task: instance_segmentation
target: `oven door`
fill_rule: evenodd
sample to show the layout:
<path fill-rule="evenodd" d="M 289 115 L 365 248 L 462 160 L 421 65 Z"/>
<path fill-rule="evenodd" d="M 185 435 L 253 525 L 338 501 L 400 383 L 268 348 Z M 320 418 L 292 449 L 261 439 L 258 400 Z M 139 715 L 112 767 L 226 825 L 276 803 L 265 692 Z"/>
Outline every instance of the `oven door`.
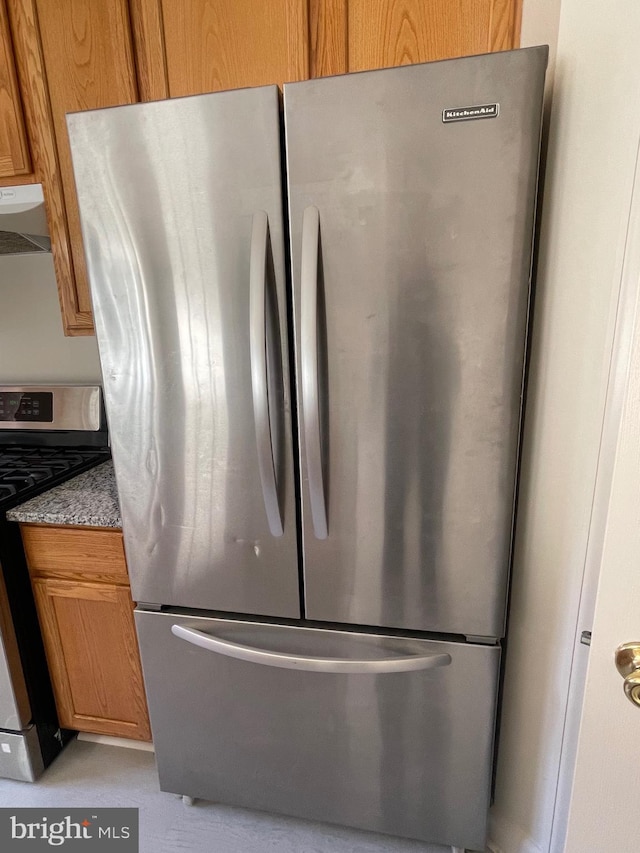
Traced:
<path fill-rule="evenodd" d="M 27 728 L 31 719 L 31 710 L 8 601 L 6 588 L 0 565 L 0 729 L 12 731 L 19 731 Z"/>

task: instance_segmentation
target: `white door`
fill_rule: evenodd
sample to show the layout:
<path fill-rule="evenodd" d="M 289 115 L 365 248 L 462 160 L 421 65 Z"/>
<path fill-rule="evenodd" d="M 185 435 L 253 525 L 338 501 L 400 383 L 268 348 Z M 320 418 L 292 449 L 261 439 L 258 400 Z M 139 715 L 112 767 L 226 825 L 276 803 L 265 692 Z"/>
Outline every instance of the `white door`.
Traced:
<path fill-rule="evenodd" d="M 623 397 L 619 429 L 608 448 L 605 441 L 601 450 L 601 463 L 605 454 L 615 454 L 592 636 L 582 719 L 581 723 L 565 853 L 636 853 L 639 849 L 637 811 L 640 800 L 640 706 L 634 704 L 625 696 L 623 679 L 617 671 L 614 659 L 617 646 L 634 641 L 640 646 L 640 178 L 637 171 L 623 277 L 623 290 L 627 289 L 627 298 L 620 301 L 628 307 L 619 313 L 611 384 L 622 391 Z"/>

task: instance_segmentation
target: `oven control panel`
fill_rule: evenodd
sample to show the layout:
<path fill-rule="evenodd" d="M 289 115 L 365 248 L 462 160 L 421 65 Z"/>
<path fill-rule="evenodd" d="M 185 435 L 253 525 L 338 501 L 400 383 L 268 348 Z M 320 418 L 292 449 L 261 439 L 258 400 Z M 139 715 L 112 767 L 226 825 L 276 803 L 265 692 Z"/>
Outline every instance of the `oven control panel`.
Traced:
<path fill-rule="evenodd" d="M 5 430 L 42 431 L 76 431 L 100 433 L 105 430 L 102 402 L 101 386 L 23 385 L 0 385 L 0 440 Z"/>
<path fill-rule="evenodd" d="M 53 392 L 22 392 L 0 391 L 0 421 L 17 422 L 30 422 L 53 423 Z"/>

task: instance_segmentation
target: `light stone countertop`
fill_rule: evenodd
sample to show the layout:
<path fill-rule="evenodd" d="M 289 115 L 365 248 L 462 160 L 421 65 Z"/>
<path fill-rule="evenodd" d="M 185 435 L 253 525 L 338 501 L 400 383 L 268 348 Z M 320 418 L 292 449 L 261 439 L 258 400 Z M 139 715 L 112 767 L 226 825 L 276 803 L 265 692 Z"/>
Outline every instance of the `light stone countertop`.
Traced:
<path fill-rule="evenodd" d="M 12 521 L 61 525 L 78 525 L 121 528 L 122 524 L 112 460 L 109 460 L 31 499 L 7 512 L 7 518 Z"/>

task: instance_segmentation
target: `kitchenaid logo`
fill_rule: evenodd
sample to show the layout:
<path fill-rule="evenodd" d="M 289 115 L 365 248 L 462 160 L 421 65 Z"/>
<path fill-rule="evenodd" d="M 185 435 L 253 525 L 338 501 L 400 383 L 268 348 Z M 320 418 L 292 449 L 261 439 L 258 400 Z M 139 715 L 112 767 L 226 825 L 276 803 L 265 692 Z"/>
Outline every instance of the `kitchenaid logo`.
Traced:
<path fill-rule="evenodd" d="M 452 108 L 444 109 L 442 113 L 442 120 L 444 123 L 496 117 L 499 115 L 500 106 L 497 102 L 493 104 L 489 104 Z"/>
<path fill-rule="evenodd" d="M 31 808 L 17 809 L 1 808 L 0 813 L 0 851 L 49 851 L 53 848 L 75 851 L 113 851 L 119 853 L 138 853 L 138 810 L 134 808 L 74 809 L 35 809 Z"/>

